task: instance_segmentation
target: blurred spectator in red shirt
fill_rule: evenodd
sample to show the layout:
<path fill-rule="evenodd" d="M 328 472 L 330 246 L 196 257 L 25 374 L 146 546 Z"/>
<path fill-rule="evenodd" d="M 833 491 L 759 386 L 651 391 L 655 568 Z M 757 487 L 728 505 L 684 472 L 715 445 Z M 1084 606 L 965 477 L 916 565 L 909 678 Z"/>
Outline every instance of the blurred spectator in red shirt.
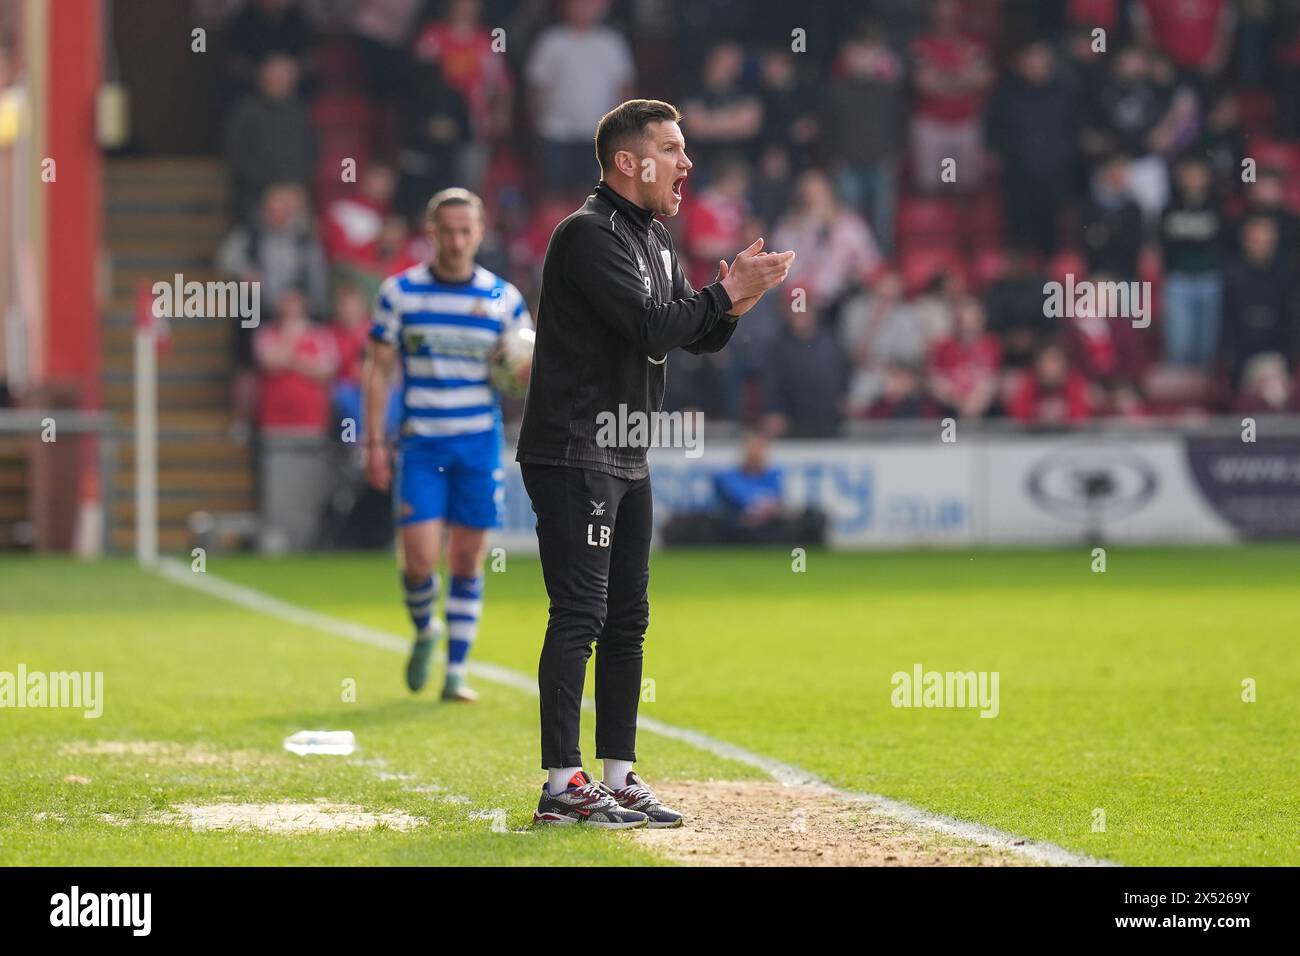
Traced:
<path fill-rule="evenodd" d="M 1050 343 L 1039 350 L 1031 370 L 1019 374 L 1011 386 L 1007 406 L 1010 416 L 1027 424 L 1050 425 L 1070 423 L 1087 419 L 1091 412 L 1087 379 L 1077 371 L 1071 368 L 1065 350 L 1058 344 Z"/>
<path fill-rule="evenodd" d="M 749 206 L 746 198 L 749 185 L 749 168 L 743 160 L 732 157 L 719 161 L 707 186 L 684 207 L 683 241 L 689 258 L 689 278 L 695 288 L 702 288 L 712 282 L 716 274 L 718 261 L 732 256 L 736 250 L 749 244 L 742 241 L 742 229 L 749 214 Z"/>
<path fill-rule="evenodd" d="M 290 288 L 306 290 L 310 306 L 324 310 L 327 301 L 328 277 L 325 258 L 306 214 L 306 193 L 299 185 L 279 184 L 267 189 L 261 203 L 261 212 L 251 224 L 236 226 L 218 249 L 216 267 L 227 278 L 258 285 L 260 300 L 269 309 Z M 257 378 L 253 350 L 256 327 L 239 322 L 232 331 L 235 365 L 232 392 L 232 438 L 241 442 L 247 439 L 255 410 Z"/>
<path fill-rule="evenodd" d="M 374 273 L 386 277 L 410 268 L 429 258 L 428 242 L 425 237 L 413 233 L 408 221 L 396 212 L 385 217 L 383 230 L 370 258 L 374 266 Z"/>
<path fill-rule="evenodd" d="M 364 355 L 369 340 L 370 326 L 366 295 L 356 286 L 345 282 L 337 287 L 334 298 L 334 308 L 330 329 L 334 337 L 338 360 L 336 386 L 359 386 Z"/>
<path fill-rule="evenodd" d="M 511 81 L 503 50 L 494 52 L 492 32 L 481 23 L 481 0 L 449 0 L 444 19 L 430 21 L 422 30 L 414 46 L 416 60 L 440 67 L 447 84 L 465 99 L 471 120 L 474 145 L 466 154 L 466 166 L 461 175 L 464 185 L 473 190 L 479 189 L 488 162 L 490 142 L 509 133 L 512 107 Z"/>
<path fill-rule="evenodd" d="M 1209 76 L 1217 75 L 1228 61 L 1232 46 L 1232 36 L 1235 25 L 1235 14 L 1227 0 L 1138 0 L 1133 10 L 1135 28 L 1140 42 L 1159 47 L 1181 70 L 1194 71 Z"/>
<path fill-rule="evenodd" d="M 1276 352 L 1258 353 L 1247 361 L 1243 370 L 1240 390 L 1234 405 L 1234 410 L 1240 413 L 1267 414 L 1286 414 L 1300 411 L 1291 371 L 1284 356 Z"/>
<path fill-rule="evenodd" d="M 796 250 L 798 254 L 786 285 L 790 289 L 804 289 L 809 297 L 832 318 L 844 297 L 852 292 L 879 265 L 881 257 L 872 233 L 860 216 L 840 205 L 829 177 L 818 169 L 809 169 L 799 177 L 792 206 L 775 228 L 768 248 L 773 251 Z"/>
<path fill-rule="evenodd" d="M 1089 309 L 1086 302 L 1074 304 L 1073 317 L 1066 318 L 1062 341 L 1072 367 L 1092 381 L 1101 381 L 1117 378 L 1133 382 L 1140 380 L 1147 364 L 1144 335 L 1141 330 L 1133 328 L 1132 319 L 1113 316 L 1098 316 L 1095 309 Z M 1114 276 L 1096 272 L 1088 277 L 1099 289 L 1116 280 Z"/>
<path fill-rule="evenodd" d="M 509 131 L 511 104 L 510 76 L 503 54 L 494 51 L 492 34 L 481 22 L 481 0 L 450 0 L 444 19 L 430 21 L 424 26 L 415 43 L 414 54 L 418 60 L 440 66 L 448 84 L 465 98 L 473 118 L 475 136 L 484 142 Z"/>
<path fill-rule="evenodd" d="M 377 239 L 360 254 L 335 266 L 334 273 L 336 281 L 357 285 L 366 301 L 372 301 L 382 280 L 418 264 L 426 258 L 424 241 L 419 237 L 413 236 L 405 218 L 393 211 L 384 217 L 381 231 Z"/>
<path fill-rule="evenodd" d="M 339 360 L 334 337 L 329 330 L 313 324 L 308 315 L 305 298 L 300 291 L 290 290 L 279 298 L 275 321 L 270 326 L 259 329 L 254 342 L 254 351 L 260 376 L 257 421 L 261 430 L 283 433 L 324 434 L 330 426 L 331 409 L 329 385 L 337 369 Z"/>
<path fill-rule="evenodd" d="M 396 185 L 396 178 L 392 169 L 382 164 L 374 164 L 366 167 L 362 175 L 357 194 L 334 200 L 325 210 L 323 240 L 326 253 L 331 261 L 353 261 L 371 256 L 384 228 L 384 220 L 389 212 Z"/>
<path fill-rule="evenodd" d="M 336 420 L 342 422 L 351 418 L 358 440 L 363 439 L 364 422 L 361 403 L 361 372 L 370 337 L 371 324 L 367 306 L 369 299 L 357 285 L 343 282 L 336 289 L 332 322 L 329 328 L 338 358 L 338 367 L 331 391 Z M 393 386 L 393 399 L 390 403 L 388 421 L 389 431 L 395 430 L 400 419 L 402 388 L 399 375 Z"/>
<path fill-rule="evenodd" d="M 947 413 L 965 419 L 978 419 L 986 415 L 997 396 L 999 371 L 1001 366 L 1001 347 L 997 338 L 987 331 L 984 308 L 978 300 L 972 297 L 962 301 L 956 310 L 956 335 L 935 342 L 929 357 L 929 381 L 931 393 Z"/>
<path fill-rule="evenodd" d="M 956 0 L 933 0 L 931 31 L 913 41 L 911 51 L 914 64 L 915 105 L 911 125 L 915 182 L 921 188 L 932 192 L 943 184 L 944 160 L 955 160 L 955 188 L 968 192 L 978 186 L 981 176 L 983 144 L 981 126 L 981 116 L 986 95 L 995 78 L 987 46 L 962 32 L 959 26 L 960 7 Z"/>

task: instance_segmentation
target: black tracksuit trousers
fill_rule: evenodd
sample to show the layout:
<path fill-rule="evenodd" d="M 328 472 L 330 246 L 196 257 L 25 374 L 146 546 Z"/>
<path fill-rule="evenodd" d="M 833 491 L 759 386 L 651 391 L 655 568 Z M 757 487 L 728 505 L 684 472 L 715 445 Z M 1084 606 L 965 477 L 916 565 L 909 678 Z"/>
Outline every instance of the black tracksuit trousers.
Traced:
<path fill-rule="evenodd" d="M 536 516 L 540 556 L 549 600 L 549 619 L 538 668 L 542 769 L 582 766 L 579 738 L 581 704 L 587 663 L 595 643 L 596 758 L 635 760 L 636 720 L 641 689 L 643 641 L 648 622 L 649 549 L 652 531 L 652 506 L 650 478 L 627 480 L 582 467 L 522 463 L 522 476 Z"/>

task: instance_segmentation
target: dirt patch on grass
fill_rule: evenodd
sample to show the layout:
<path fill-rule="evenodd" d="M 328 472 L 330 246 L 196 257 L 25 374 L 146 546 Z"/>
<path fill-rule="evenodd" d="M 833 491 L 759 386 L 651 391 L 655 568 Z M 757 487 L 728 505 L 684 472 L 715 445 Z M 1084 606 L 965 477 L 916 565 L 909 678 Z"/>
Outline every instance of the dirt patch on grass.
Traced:
<path fill-rule="evenodd" d="M 1023 865 L 1028 862 L 1001 849 L 964 842 L 885 817 L 864 804 L 849 802 L 819 790 L 785 786 L 776 782 L 742 781 L 669 781 L 654 785 L 662 800 L 685 815 L 686 825 L 678 829 L 634 831 L 637 841 L 672 860 L 696 865 L 749 866 L 978 866 Z"/>
<path fill-rule="evenodd" d="M 181 804 L 161 817 L 161 822 L 188 826 L 192 831 L 255 831 L 275 833 L 292 833 L 382 830 L 409 831 L 423 824 L 425 820 L 400 812 L 373 812 L 354 804 L 314 803 L 254 803 Z"/>
<path fill-rule="evenodd" d="M 273 761 L 266 755 L 257 751 L 213 749 L 200 744 L 184 744 L 168 741 L 77 741 L 62 746 L 61 752 L 68 755 L 105 756 L 144 760 L 159 763 L 208 766 L 217 765 L 236 768 L 268 764 Z"/>

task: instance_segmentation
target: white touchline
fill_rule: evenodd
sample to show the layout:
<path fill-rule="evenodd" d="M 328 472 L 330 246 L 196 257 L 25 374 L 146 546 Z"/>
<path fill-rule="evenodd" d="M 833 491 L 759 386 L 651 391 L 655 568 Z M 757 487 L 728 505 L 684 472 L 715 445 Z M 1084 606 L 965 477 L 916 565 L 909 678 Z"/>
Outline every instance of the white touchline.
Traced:
<path fill-rule="evenodd" d="M 1026 857 L 1040 863 L 1068 866 L 1112 866 L 1117 864 L 1073 852 L 1049 842 L 1032 841 L 991 827 L 937 814 L 885 796 L 835 787 L 810 772 L 688 728 L 682 728 L 645 716 L 638 716 L 639 728 L 760 770 L 785 786 L 811 788 L 846 801 L 864 804 L 884 817 Z M 163 557 L 155 567 L 162 577 L 253 611 L 373 647 L 404 654 L 409 650 L 410 640 L 380 630 L 313 611 L 208 573 L 194 573 L 186 563 Z M 471 662 L 470 670 L 484 680 L 537 696 L 536 677 L 509 668 L 484 662 Z M 583 709 L 594 709 L 592 699 L 584 698 Z"/>

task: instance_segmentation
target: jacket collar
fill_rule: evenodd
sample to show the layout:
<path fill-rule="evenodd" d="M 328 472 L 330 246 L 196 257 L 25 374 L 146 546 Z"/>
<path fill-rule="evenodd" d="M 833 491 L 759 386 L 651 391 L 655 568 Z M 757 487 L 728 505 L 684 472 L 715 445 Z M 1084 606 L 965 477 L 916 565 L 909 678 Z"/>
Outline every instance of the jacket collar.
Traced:
<path fill-rule="evenodd" d="M 654 214 L 623 197 L 602 180 L 596 186 L 595 195 L 611 206 L 630 221 L 646 231 L 650 230 Z"/>

